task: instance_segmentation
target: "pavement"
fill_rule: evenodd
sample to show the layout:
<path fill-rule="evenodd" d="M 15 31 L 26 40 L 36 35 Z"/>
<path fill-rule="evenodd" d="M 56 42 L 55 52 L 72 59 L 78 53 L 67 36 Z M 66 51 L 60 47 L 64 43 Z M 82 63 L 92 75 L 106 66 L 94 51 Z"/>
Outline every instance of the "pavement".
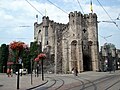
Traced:
<path fill-rule="evenodd" d="M 31 90 L 29 89 L 34 88 L 47 83 L 48 82 L 48 78 L 46 78 L 47 77 L 52 77 L 63 76 L 65 78 L 67 76 L 71 76 L 75 77 L 71 74 L 45 74 L 45 78 L 44 82 L 43 80 L 42 82 L 41 75 L 38 76 L 40 77 L 34 77 L 36 76 L 32 75 L 32 85 L 31 82 L 31 75 L 29 74 L 27 75 L 20 76 L 19 89 L 20 90 Z M 9 77 L 4 73 L 3 75 L 1 72 L 0 77 L 0 90 L 17 90 L 17 75 L 14 74 L 13 77 Z M 99 72 L 90 71 L 86 72 L 83 72 L 77 75 L 80 76 L 82 79 L 82 77 L 87 79 L 90 80 L 94 80 L 98 79 L 102 77 L 108 76 L 112 74 L 114 74 L 114 73 L 113 71 L 112 73 L 106 72 Z M 68 81 L 67 79 L 68 83 L 65 84 L 68 84 L 72 82 L 72 79 L 70 82 L 70 78 Z M 120 70 L 117 70 L 115 73 L 120 73 Z"/>
<path fill-rule="evenodd" d="M 38 77 L 32 76 L 32 85 L 31 82 L 31 75 L 22 75 L 21 77 L 20 75 L 19 86 L 19 90 L 28 90 L 26 89 L 30 90 L 28 89 L 33 88 L 46 83 L 49 81 L 46 80 L 42 81 L 41 78 L 41 76 Z M 17 75 L 14 74 L 13 77 L 9 77 L 5 74 L 0 74 L 0 90 L 17 90 Z"/>

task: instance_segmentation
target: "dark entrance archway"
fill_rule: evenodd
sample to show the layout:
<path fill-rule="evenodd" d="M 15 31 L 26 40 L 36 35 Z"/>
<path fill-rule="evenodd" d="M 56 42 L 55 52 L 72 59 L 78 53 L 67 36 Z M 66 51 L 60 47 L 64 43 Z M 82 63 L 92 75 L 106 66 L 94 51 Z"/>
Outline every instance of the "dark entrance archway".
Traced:
<path fill-rule="evenodd" d="M 83 70 L 86 71 L 91 71 L 92 70 L 92 66 L 91 59 L 89 55 L 83 55 Z"/>
<path fill-rule="evenodd" d="M 71 42 L 71 60 L 72 58 L 71 64 L 72 69 L 73 68 L 78 67 L 77 64 L 77 41 L 75 40 Z"/>

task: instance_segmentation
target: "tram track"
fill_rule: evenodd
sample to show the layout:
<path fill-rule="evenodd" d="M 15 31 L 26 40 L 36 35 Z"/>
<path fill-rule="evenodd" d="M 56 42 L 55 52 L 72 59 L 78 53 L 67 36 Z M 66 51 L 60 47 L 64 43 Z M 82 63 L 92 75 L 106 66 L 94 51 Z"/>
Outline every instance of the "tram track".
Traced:
<path fill-rule="evenodd" d="M 120 81 L 119 79 L 118 81 L 106 88 L 105 90 L 109 90 L 111 88 L 115 85 L 119 83 Z M 120 90 L 120 88 L 118 89 Z"/>
<path fill-rule="evenodd" d="M 86 83 L 85 82 L 85 87 L 79 90 L 86 90 L 87 88 L 91 87 L 95 88 L 91 90 L 110 90 L 109 89 L 113 87 L 111 86 L 113 86 L 120 82 L 120 80 L 119 80 L 115 82 L 114 83 L 107 86 L 105 87 L 107 88 L 101 89 L 100 88 L 100 86 L 98 89 L 98 85 L 103 84 L 102 86 L 104 86 L 104 84 L 102 83 L 108 82 L 108 84 L 109 84 L 109 80 L 113 80 L 113 78 L 118 78 L 120 76 L 118 75 L 111 75 L 113 76 L 108 76 L 97 79 L 93 81 L 92 81 L 85 79 L 88 81 L 92 82 L 92 84 L 88 83 L 90 82 Z M 90 89 L 88 89 L 88 90 L 89 90 Z"/>
<path fill-rule="evenodd" d="M 57 90 L 63 86 L 64 84 L 64 80 L 60 79 L 62 78 L 49 77 L 45 77 L 48 78 L 48 82 L 45 84 L 33 90 Z"/>
<path fill-rule="evenodd" d="M 116 77 L 120 75 L 112 75 L 110 76 L 106 76 L 92 81 L 85 78 L 78 77 L 77 80 L 81 82 L 82 82 L 82 84 L 68 88 L 69 89 L 63 89 L 66 90 L 73 90 L 73 88 L 79 87 L 80 89 L 78 90 L 86 90 L 87 88 L 91 87 L 95 88 L 90 90 L 101 90 L 101 89 L 96 88 L 99 87 L 97 85 L 104 82 L 114 78 L 116 78 L 114 77 L 118 78 Z M 108 90 L 113 86 L 116 84 L 118 84 L 120 81 L 119 79 L 118 81 L 117 81 L 114 83 L 110 85 L 105 89 L 102 90 L 107 90 Z M 83 79 L 84 81 L 84 82 L 81 80 L 78 79 Z M 86 81 L 88 82 L 85 82 Z M 88 90 L 89 90 L 90 89 L 88 89 Z"/>
<path fill-rule="evenodd" d="M 114 81 L 114 83 L 111 83 L 103 89 L 100 89 L 99 85 L 98 87 L 99 84 L 103 86 L 105 85 L 103 83 L 109 82 L 110 79 L 112 82 L 112 79 L 120 77 L 119 76 L 119 74 L 115 75 L 114 74 L 112 75 L 108 75 L 95 80 L 86 79 L 85 77 L 78 76 L 74 77 L 76 76 L 62 76 L 46 77 L 46 78 L 48 82 L 46 84 L 42 85 L 41 86 L 34 89 L 35 90 L 109 90 L 114 86 L 120 82 L 120 80 Z M 69 82 L 70 81 L 72 82 Z"/>

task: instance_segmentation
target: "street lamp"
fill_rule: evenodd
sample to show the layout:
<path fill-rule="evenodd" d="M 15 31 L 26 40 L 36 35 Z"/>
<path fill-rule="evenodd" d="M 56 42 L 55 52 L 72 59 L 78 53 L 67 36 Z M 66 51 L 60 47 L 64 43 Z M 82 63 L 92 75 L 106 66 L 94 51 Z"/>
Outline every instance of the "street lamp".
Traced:
<path fill-rule="evenodd" d="M 30 61 L 31 61 L 31 86 L 33 84 L 32 77 L 32 61 L 33 63 L 32 59 L 33 61 L 32 57 Z"/>
<path fill-rule="evenodd" d="M 15 42 L 10 43 L 10 46 L 9 44 L 11 51 L 12 49 L 14 53 L 16 53 L 18 54 L 15 54 L 16 58 L 16 60 L 14 62 L 15 66 L 16 65 L 18 73 L 17 78 L 17 89 L 19 89 L 19 70 L 21 66 L 22 68 L 22 59 L 20 57 L 21 51 L 27 47 L 27 44 L 26 46 L 24 42 L 17 41 L 19 42 L 13 41 Z M 19 59 L 18 60 L 18 58 L 19 58 Z"/>
<path fill-rule="evenodd" d="M 43 65 L 43 61 L 46 57 L 47 56 L 43 53 L 40 53 L 35 59 L 35 61 L 38 63 L 41 59 L 41 67 L 42 79 L 44 82 L 44 78 Z"/>

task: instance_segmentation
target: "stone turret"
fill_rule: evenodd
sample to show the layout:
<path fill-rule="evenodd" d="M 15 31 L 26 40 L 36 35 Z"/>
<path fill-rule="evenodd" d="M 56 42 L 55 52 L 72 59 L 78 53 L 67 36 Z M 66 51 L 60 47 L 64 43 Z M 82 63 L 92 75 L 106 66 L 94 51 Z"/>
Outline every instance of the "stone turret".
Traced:
<path fill-rule="evenodd" d="M 42 19 L 43 25 L 43 27 L 48 27 L 49 25 L 49 17 L 48 16 L 46 17 L 45 15 Z"/>
<path fill-rule="evenodd" d="M 81 12 L 74 11 L 76 12 L 72 13 L 74 12 L 70 12 L 69 17 L 69 24 L 71 27 L 75 27 L 75 25 L 82 25 L 82 17 L 83 17 L 81 13 Z"/>
<path fill-rule="evenodd" d="M 88 41 L 90 45 L 90 50 L 91 48 L 90 52 L 91 50 L 91 54 L 92 66 L 92 70 L 94 71 L 98 71 L 98 58 L 99 60 L 98 56 L 99 52 L 98 39 L 98 32 L 97 19 L 97 15 L 94 13 L 90 13 L 87 18 L 88 22 L 88 27 L 87 25 L 88 29 Z"/>

